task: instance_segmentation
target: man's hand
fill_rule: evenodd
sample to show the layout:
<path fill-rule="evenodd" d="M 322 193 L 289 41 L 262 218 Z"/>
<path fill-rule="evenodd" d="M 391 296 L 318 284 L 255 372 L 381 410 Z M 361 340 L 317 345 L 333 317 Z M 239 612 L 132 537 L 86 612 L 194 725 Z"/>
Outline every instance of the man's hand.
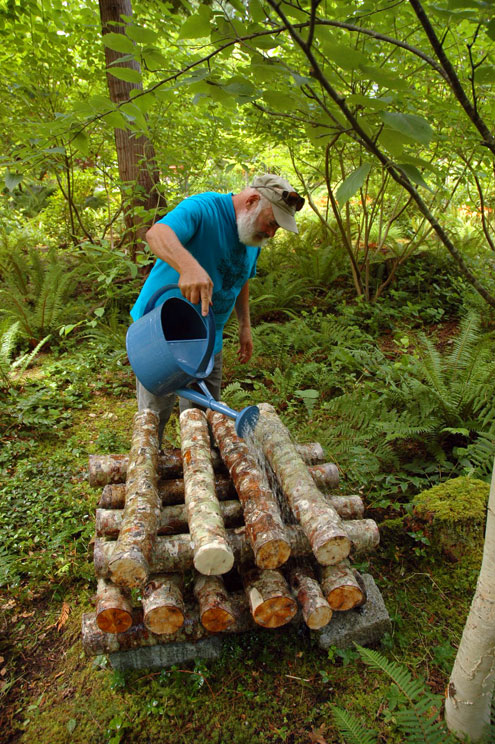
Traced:
<path fill-rule="evenodd" d="M 187 267 L 180 274 L 178 285 L 183 296 L 193 304 L 201 303 L 201 312 L 203 316 L 207 316 L 212 300 L 213 283 L 207 272 L 196 262 L 196 266 Z"/>
<path fill-rule="evenodd" d="M 252 355 L 253 351 L 253 344 L 250 324 L 245 326 L 241 326 L 239 330 L 239 343 L 238 358 L 241 363 L 247 363 L 250 359 Z"/>

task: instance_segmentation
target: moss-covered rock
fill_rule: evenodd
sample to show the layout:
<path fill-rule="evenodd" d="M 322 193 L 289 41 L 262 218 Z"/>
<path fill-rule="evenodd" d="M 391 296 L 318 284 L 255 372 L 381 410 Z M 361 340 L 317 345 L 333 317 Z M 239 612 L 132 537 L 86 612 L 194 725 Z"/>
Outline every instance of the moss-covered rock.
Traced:
<path fill-rule="evenodd" d="M 490 486 L 485 482 L 474 478 L 458 477 L 423 491 L 414 498 L 414 520 L 423 524 L 433 539 L 430 544 L 437 545 L 449 558 L 458 559 L 464 556 L 466 551 L 480 551 L 483 541 L 483 533 Z"/>

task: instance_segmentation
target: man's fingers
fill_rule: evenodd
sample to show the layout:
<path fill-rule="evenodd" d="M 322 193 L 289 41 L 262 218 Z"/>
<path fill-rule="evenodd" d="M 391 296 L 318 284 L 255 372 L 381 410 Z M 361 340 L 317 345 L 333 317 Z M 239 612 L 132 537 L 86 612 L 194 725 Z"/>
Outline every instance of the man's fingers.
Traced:
<path fill-rule="evenodd" d="M 208 316 L 209 309 L 211 302 L 211 291 L 206 288 L 202 288 L 201 293 L 201 311 L 203 316 Z"/>

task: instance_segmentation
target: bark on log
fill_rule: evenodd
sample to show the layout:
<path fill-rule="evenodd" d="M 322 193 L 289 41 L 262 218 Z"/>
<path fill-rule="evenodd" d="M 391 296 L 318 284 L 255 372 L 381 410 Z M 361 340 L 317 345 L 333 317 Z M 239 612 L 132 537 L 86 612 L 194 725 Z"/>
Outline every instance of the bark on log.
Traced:
<path fill-rule="evenodd" d="M 324 498 L 329 502 L 338 513 L 342 520 L 349 520 L 362 519 L 364 514 L 364 504 L 361 497 L 358 495 L 351 495 L 343 496 L 331 495 Z"/>
<path fill-rule="evenodd" d="M 193 567 L 193 543 L 190 534 L 157 537 L 154 551 L 150 568 L 152 574 L 183 572 Z M 226 530 L 228 542 L 233 552 L 236 564 L 240 567 L 254 565 L 254 555 L 250 544 L 241 530 Z M 94 558 L 95 572 L 98 577 L 106 577 L 108 573 L 108 566 L 116 542 L 97 537 L 94 544 Z M 287 525 L 286 529 L 291 549 L 291 557 L 308 557 L 312 551 L 307 538 L 299 525 Z M 356 541 L 353 545 L 353 553 L 361 553 L 372 549 L 368 537 L 368 524 L 365 530 L 360 530 L 358 525 L 362 522 L 372 522 L 372 520 L 352 520 L 343 523 L 344 529 L 350 533 Z M 358 542 L 364 534 L 364 539 L 362 543 Z"/>
<path fill-rule="evenodd" d="M 341 520 L 334 508 L 327 504 L 293 445 L 289 432 L 280 420 L 272 406 L 268 404 L 260 404 L 260 418 L 253 432 L 253 437 L 261 446 L 287 498 L 295 517 L 300 523 L 310 543 L 317 561 L 324 565 L 339 563 L 348 556 L 351 546 L 350 540 L 343 529 Z"/>
<path fill-rule="evenodd" d="M 194 642 L 213 635 L 201 625 L 196 607 L 187 605 L 184 623 L 176 633 L 168 635 L 161 635 L 155 634 L 148 630 L 144 624 L 142 608 L 133 610 L 132 625 L 127 632 L 115 634 L 105 633 L 99 629 L 96 622 L 95 613 L 84 613 L 82 619 L 82 637 L 83 649 L 87 655 L 92 656 L 130 650 L 135 648 L 146 647 L 173 642 Z M 249 631 L 256 627 L 249 610 L 249 606 L 244 593 L 237 593 L 230 596 L 230 600 L 235 617 L 235 623 L 228 628 L 227 632 L 237 633 Z"/>
<path fill-rule="evenodd" d="M 108 633 L 118 633 L 125 632 L 132 625 L 132 605 L 121 589 L 101 578 L 99 578 L 97 586 L 96 622 L 101 631 Z"/>
<path fill-rule="evenodd" d="M 346 611 L 362 605 L 365 599 L 365 596 L 350 564 L 347 559 L 338 565 L 328 566 L 321 567 L 321 586 L 324 594 L 332 610 L 337 611 Z"/>
<path fill-rule="evenodd" d="M 163 506 L 170 506 L 184 503 L 184 483 L 183 478 L 173 478 L 175 479 L 161 480 L 158 483 L 158 492 Z M 122 509 L 125 504 L 125 484 L 108 484 L 104 486 L 98 505 L 99 508 L 108 509 Z M 237 498 L 237 494 L 233 483 L 227 475 L 215 474 L 215 492 L 218 499 L 221 501 Z"/>
<path fill-rule="evenodd" d="M 173 634 L 181 628 L 184 622 L 185 609 L 182 594 L 182 579 L 180 575 L 174 574 L 163 574 L 155 577 L 147 583 L 143 591 L 142 605 L 143 609 L 143 620 L 146 627 L 152 632 L 158 634 Z"/>
<path fill-rule="evenodd" d="M 204 628 L 211 632 L 222 632 L 228 630 L 235 622 L 235 617 L 227 590 L 221 577 L 217 576 L 205 576 L 196 572 L 194 586 L 194 594 L 199 606 L 199 613 L 200 621 Z"/>
<path fill-rule="evenodd" d="M 128 454 L 111 454 L 109 455 L 89 455 L 89 484 L 93 487 L 104 486 L 108 484 L 125 483 L 128 463 Z M 160 478 L 167 479 L 182 475 L 183 471 L 181 449 L 168 449 L 159 455 L 158 470 Z M 312 466 L 324 461 L 323 451 L 319 443 L 310 443 L 306 444 L 296 444 L 295 446 L 303 460 Z M 211 452 L 212 464 L 215 470 L 223 471 L 223 463 L 217 450 L 213 448 Z"/>
<path fill-rule="evenodd" d="M 290 568 L 289 575 L 290 586 L 302 610 L 304 621 L 309 628 L 314 630 L 319 629 L 325 626 L 330 622 L 332 615 L 332 610 L 322 591 L 322 590 L 308 561 L 300 565 L 295 565 Z"/>
<path fill-rule="evenodd" d="M 244 588 L 249 601 L 252 616 L 256 623 L 266 628 L 278 628 L 290 622 L 297 612 L 297 603 L 292 596 L 288 585 L 280 570 L 262 570 L 256 567 L 246 571 L 243 575 Z"/>
<path fill-rule="evenodd" d="M 187 532 L 188 528 L 187 511 L 185 505 L 162 507 L 157 535 L 169 535 Z M 95 528 L 97 536 L 117 537 L 121 526 L 123 511 L 114 509 L 96 509 Z M 235 500 L 220 502 L 220 512 L 225 526 L 231 527 L 242 525 L 243 514 L 240 502 Z"/>
<path fill-rule="evenodd" d="M 276 499 L 269 486 L 264 472 L 262 472 L 244 440 L 237 436 L 234 421 L 219 413 L 208 409 L 207 418 L 212 430 L 215 441 L 232 478 L 243 509 L 246 535 L 253 549 L 256 565 L 261 568 L 274 569 L 284 564 L 290 556 L 290 546 Z"/>
<path fill-rule="evenodd" d="M 181 444 L 184 472 L 185 498 L 190 533 L 194 544 L 194 567 L 203 575 L 218 575 L 228 572 L 234 564 L 234 557 L 228 542 L 218 500 L 215 495 L 214 476 L 210 453 L 210 439 L 207 420 L 204 411 L 193 408 L 184 410 L 180 415 Z"/>
<path fill-rule="evenodd" d="M 119 586 L 133 587 L 142 585 L 148 577 L 150 562 L 160 516 L 160 503 L 157 490 L 158 428 L 159 418 L 155 412 L 147 409 L 136 414 L 134 418 L 133 441 L 129 459 L 126 488 L 126 504 L 124 510 L 121 529 L 109 568 L 112 581 Z"/>
<path fill-rule="evenodd" d="M 318 465 L 311 465 L 308 469 L 317 488 L 323 490 L 323 491 L 329 488 L 336 488 L 339 483 L 339 474 L 337 466 L 332 463 L 322 463 Z"/>
<path fill-rule="evenodd" d="M 343 522 L 344 528 L 352 544 L 352 553 L 355 554 L 372 552 L 378 545 L 380 541 L 380 536 L 377 524 L 373 519 L 357 519 Z"/>

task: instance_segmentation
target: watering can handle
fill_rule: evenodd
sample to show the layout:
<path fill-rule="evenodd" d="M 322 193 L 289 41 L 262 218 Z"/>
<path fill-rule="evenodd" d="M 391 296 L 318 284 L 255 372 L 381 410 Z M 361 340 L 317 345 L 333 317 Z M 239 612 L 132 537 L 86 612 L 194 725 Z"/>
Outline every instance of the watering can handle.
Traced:
<path fill-rule="evenodd" d="M 206 325 L 207 323 L 208 341 L 208 345 L 202 360 L 199 365 L 197 370 L 200 374 L 204 372 L 211 358 L 214 346 L 216 329 L 214 317 L 211 307 L 205 320 Z M 157 300 L 168 291 L 179 288 L 178 284 L 168 284 L 156 291 L 149 299 L 142 314 L 145 315 L 154 309 Z M 183 298 L 185 302 L 190 302 L 184 298 Z"/>

